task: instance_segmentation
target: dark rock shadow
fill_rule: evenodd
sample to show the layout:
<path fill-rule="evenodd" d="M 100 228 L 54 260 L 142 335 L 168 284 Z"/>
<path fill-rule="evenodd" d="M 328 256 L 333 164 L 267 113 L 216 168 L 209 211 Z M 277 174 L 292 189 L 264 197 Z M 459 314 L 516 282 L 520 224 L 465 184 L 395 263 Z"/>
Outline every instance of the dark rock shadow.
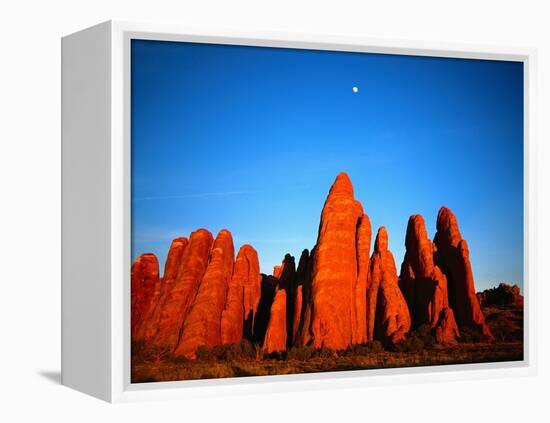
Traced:
<path fill-rule="evenodd" d="M 270 316 L 271 307 L 273 303 L 278 280 L 274 276 L 262 274 L 261 290 L 261 294 L 259 303 L 254 321 L 254 339 L 257 344 L 262 345 L 264 340 Z"/>

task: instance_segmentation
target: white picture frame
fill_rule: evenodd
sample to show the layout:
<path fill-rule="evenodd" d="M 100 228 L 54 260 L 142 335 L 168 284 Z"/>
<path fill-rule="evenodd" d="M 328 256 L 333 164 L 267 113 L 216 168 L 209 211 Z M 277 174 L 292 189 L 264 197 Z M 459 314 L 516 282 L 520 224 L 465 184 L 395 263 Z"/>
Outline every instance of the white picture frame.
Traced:
<path fill-rule="evenodd" d="M 531 375 L 536 374 L 536 236 L 537 218 L 535 109 L 536 101 L 536 50 L 523 48 L 452 44 L 444 43 L 345 37 L 329 35 L 293 34 L 261 32 L 249 33 L 223 29 L 197 28 L 109 21 L 62 38 L 62 349 L 62 384 L 110 402 L 233 394 L 257 393 L 426 382 Z M 144 39 L 361 52 L 461 58 L 522 61 L 524 65 L 524 244 L 525 352 L 523 361 L 499 363 L 469 364 L 324 373 L 138 384 L 130 384 L 130 165 L 130 41 L 134 38 Z"/>

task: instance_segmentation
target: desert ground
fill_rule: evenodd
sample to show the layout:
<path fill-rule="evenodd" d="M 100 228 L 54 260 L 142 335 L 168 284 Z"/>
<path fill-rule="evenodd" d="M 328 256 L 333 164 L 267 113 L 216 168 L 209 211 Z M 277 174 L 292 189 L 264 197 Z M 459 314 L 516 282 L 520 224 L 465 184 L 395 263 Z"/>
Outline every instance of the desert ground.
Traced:
<path fill-rule="evenodd" d="M 519 361 L 523 360 L 523 305 L 501 305 L 481 308 L 496 340 L 492 343 L 476 342 L 475 335 L 468 337 L 464 334 L 464 340 L 456 346 L 446 347 L 436 344 L 430 334 L 423 334 L 418 331 L 406 342 L 393 348 L 385 349 L 381 343 L 374 342 L 369 345 L 360 345 L 338 352 L 326 349 L 316 350 L 308 347 L 294 348 L 286 353 L 260 359 L 253 345 L 247 343 L 226 345 L 202 350 L 197 360 L 190 360 L 145 352 L 143 348 L 136 347 L 132 362 L 132 383 L 257 376 L 307 373 L 439 365 Z"/>

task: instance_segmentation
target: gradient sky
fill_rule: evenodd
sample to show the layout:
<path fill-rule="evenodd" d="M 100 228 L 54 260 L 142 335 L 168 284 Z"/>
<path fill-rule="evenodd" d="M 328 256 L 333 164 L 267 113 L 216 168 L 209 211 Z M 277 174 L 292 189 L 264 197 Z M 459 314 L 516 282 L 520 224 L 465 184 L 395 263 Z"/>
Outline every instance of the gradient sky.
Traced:
<path fill-rule="evenodd" d="M 523 65 L 517 62 L 439 58 L 134 40 L 132 46 L 132 259 L 145 252 L 154 252 L 163 266 L 171 240 L 203 226 L 215 234 L 224 227 L 232 232 L 236 249 L 248 242 L 258 250 L 262 272 L 271 274 L 273 266 L 280 263 L 286 252 L 298 257 L 303 249 L 315 245 L 321 210 L 331 184 L 340 170 L 349 173 L 356 193 L 375 229 L 384 224 L 388 230 L 390 247 L 399 270 L 404 254 L 404 240 L 408 216 L 418 213 L 424 215 L 430 239 L 434 238 L 437 212 L 443 204 L 451 208 L 457 217 L 463 237 L 468 241 L 478 291 L 505 280 L 523 286 Z"/>

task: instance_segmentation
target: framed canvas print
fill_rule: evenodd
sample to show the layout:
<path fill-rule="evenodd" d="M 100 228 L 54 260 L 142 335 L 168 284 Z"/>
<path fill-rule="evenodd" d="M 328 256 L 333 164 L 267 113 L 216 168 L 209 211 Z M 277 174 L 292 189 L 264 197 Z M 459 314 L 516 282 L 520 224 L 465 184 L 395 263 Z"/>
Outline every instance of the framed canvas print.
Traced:
<path fill-rule="evenodd" d="M 242 34 L 109 22 L 63 38 L 63 306 L 62 381 L 66 385 L 110 401 L 363 384 L 527 374 L 534 371 L 534 234 L 533 101 L 534 52 L 525 49 L 450 45 L 284 34 Z"/>

